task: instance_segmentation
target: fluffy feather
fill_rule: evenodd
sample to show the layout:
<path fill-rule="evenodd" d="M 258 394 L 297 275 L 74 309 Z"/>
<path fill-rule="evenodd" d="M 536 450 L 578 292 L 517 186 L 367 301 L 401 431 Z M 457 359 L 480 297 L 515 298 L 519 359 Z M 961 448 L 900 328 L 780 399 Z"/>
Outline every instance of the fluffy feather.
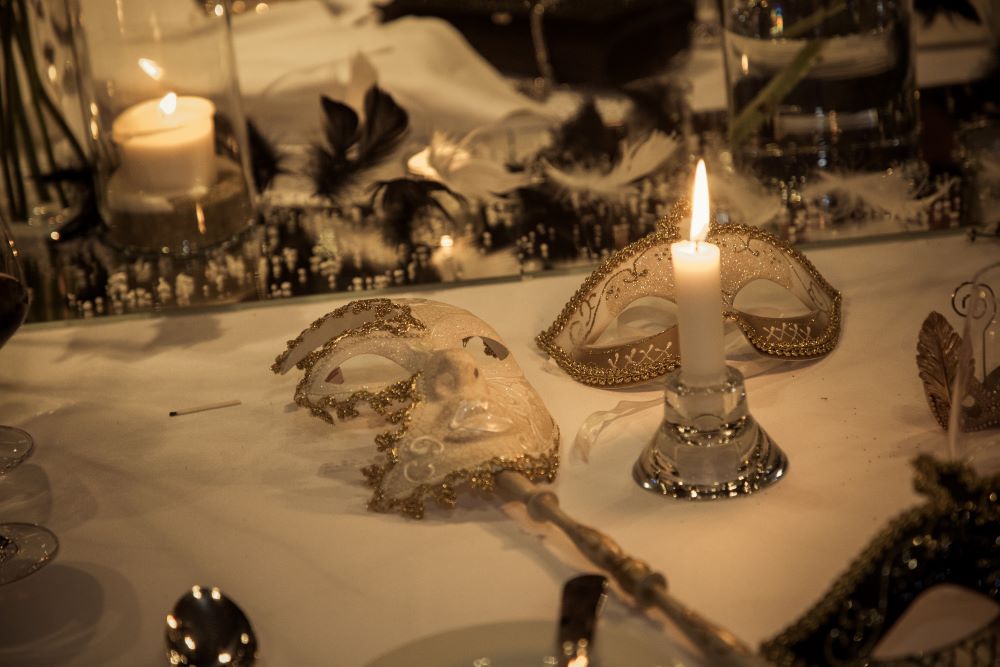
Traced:
<path fill-rule="evenodd" d="M 805 199 L 816 199 L 830 192 L 837 192 L 846 198 L 848 207 L 864 206 L 870 209 L 883 212 L 893 218 L 904 222 L 914 220 L 920 212 L 929 208 L 931 204 L 948 192 L 952 185 L 950 180 L 945 182 L 933 193 L 922 198 L 913 199 L 913 188 L 898 169 L 890 173 L 874 173 L 843 175 L 819 172 L 819 178 L 802 189 L 802 194 Z"/>
<path fill-rule="evenodd" d="M 602 198 L 615 198 L 624 195 L 633 183 L 658 171 L 672 158 L 680 145 L 680 141 L 676 138 L 655 130 L 643 141 L 630 145 L 627 141 L 623 142 L 621 150 L 622 157 L 609 172 L 585 169 L 562 170 L 547 161 L 543 161 L 543 170 L 546 177 L 550 182 L 567 191 L 585 191 Z"/>
<path fill-rule="evenodd" d="M 408 114 L 398 106 L 390 95 L 376 86 L 371 86 L 364 97 L 364 119 L 363 123 L 356 111 L 343 103 L 322 95 L 321 102 L 324 119 L 323 123 L 324 143 L 312 146 L 312 164 L 310 169 L 316 194 L 333 200 L 344 187 L 354 182 L 361 173 L 386 159 L 398 145 L 408 129 Z"/>

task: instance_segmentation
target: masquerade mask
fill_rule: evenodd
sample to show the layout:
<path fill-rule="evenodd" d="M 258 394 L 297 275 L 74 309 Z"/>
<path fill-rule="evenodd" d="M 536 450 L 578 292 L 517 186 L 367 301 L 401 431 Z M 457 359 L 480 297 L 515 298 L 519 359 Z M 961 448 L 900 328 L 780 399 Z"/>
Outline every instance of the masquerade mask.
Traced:
<path fill-rule="evenodd" d="M 926 455 L 917 458 L 915 487 L 930 502 L 905 512 L 892 521 L 824 595 L 823 600 L 781 634 L 762 645 L 761 653 L 776 665 L 800 666 L 841 665 L 969 665 L 996 664 L 1000 642 L 1000 618 L 960 640 L 920 655 L 874 661 L 870 656 L 919 594 L 939 584 L 954 584 L 997 601 L 1000 595 L 996 580 L 1000 565 L 1000 507 L 997 498 L 1000 476 L 977 477 L 970 468 L 956 463 L 941 463 Z"/>
<path fill-rule="evenodd" d="M 498 335 L 489 325 L 463 309 L 424 299 L 373 299 L 354 301 L 318 319 L 290 343 L 271 368 L 282 375 L 295 366 L 306 371 L 295 392 L 295 402 L 332 424 L 357 417 L 365 410 L 383 418 L 389 428 L 374 437 L 381 460 L 362 470 L 375 491 L 368 507 L 377 511 L 398 511 L 415 518 L 423 516 L 425 499 L 431 498 L 446 506 L 455 506 L 455 489 L 464 484 L 481 489 L 492 489 L 493 475 L 506 469 L 520 472 L 530 479 L 554 479 L 558 462 L 558 428 Z M 350 386 L 351 374 L 340 367 L 347 361 L 361 356 L 382 357 L 383 363 L 366 373 L 364 386 Z M 407 378 L 394 381 L 384 359 L 401 368 Z M 385 378 L 374 377 L 383 368 Z"/>
<path fill-rule="evenodd" d="M 597 341 L 626 308 L 643 297 L 658 297 L 674 303 L 675 295 L 670 244 L 680 240 L 679 221 L 690 218 L 689 203 L 681 200 L 651 234 L 617 251 L 591 274 L 550 327 L 535 340 L 571 377 L 586 384 L 611 386 L 644 382 L 671 371 L 681 363 L 676 326 L 635 340 L 601 345 Z M 734 321 L 756 351 L 768 356 L 807 359 L 823 356 L 832 350 L 840 337 L 841 297 L 805 257 L 762 229 L 733 224 L 721 225 L 713 222 L 706 240 L 720 247 L 723 307 L 726 319 Z M 744 312 L 734 305 L 737 296 L 750 282 L 766 280 L 786 290 L 805 306 L 807 313 L 782 318 Z"/>

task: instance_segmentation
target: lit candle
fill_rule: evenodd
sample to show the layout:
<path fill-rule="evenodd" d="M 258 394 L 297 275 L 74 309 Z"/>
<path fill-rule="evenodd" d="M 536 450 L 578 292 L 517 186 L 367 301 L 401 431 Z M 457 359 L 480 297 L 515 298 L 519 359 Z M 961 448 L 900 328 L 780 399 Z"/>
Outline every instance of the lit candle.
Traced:
<path fill-rule="evenodd" d="M 720 267 L 720 251 L 717 246 L 705 241 L 709 226 L 710 208 L 707 177 L 704 162 L 699 160 L 696 171 L 692 205 L 692 216 L 689 240 L 673 243 L 671 247 L 678 313 L 679 341 L 682 364 L 681 374 L 685 383 L 692 386 L 710 386 L 720 384 L 725 379 L 726 371 L 724 347 Z"/>
<path fill-rule="evenodd" d="M 120 151 L 121 163 L 120 171 L 133 186 L 147 194 L 167 195 L 187 192 L 199 186 L 210 186 L 215 182 L 217 174 L 214 140 L 214 104 L 207 99 L 191 96 L 178 96 L 171 91 L 161 99 L 143 102 L 127 109 L 113 123 L 112 136 Z"/>

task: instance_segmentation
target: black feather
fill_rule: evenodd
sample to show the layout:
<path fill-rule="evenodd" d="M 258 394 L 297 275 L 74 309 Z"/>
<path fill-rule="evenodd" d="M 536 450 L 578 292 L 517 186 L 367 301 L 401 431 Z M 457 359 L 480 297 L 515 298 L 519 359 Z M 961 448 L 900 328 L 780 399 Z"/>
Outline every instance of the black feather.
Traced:
<path fill-rule="evenodd" d="M 324 117 L 324 143 L 312 147 L 313 161 L 311 172 L 316 194 L 331 199 L 335 198 L 341 189 L 356 179 L 360 173 L 384 160 L 396 147 L 408 129 L 408 114 L 397 105 L 391 96 L 376 86 L 372 86 L 365 94 L 365 123 L 360 122 L 357 112 L 346 105 L 323 96 L 321 100 Z"/>
<path fill-rule="evenodd" d="M 247 130 L 250 153 L 252 174 L 255 186 L 259 192 L 265 191 L 270 185 L 278 174 L 287 173 L 282 164 L 285 157 L 274 145 L 256 126 L 249 118 L 247 124 Z"/>
<path fill-rule="evenodd" d="M 582 104 L 578 112 L 568 120 L 556 131 L 553 144 L 542 154 L 547 160 L 559 166 L 582 165 L 588 166 L 600 163 L 612 164 L 619 159 L 620 144 L 625 129 L 605 126 L 592 97 Z"/>
<path fill-rule="evenodd" d="M 358 160 L 364 164 L 372 164 L 386 157 L 406 133 L 408 126 L 408 114 L 394 100 L 391 95 L 374 86 L 367 91 L 364 102 L 365 108 L 366 122 L 360 142 Z"/>
<path fill-rule="evenodd" d="M 433 194 L 440 193 L 449 196 L 463 205 L 466 200 L 442 183 L 424 179 L 397 178 L 387 181 L 380 181 L 374 184 L 369 206 L 379 211 L 386 227 L 387 239 L 394 243 L 409 242 L 412 222 L 419 210 L 428 207 L 437 208 L 448 220 L 452 219 L 451 214 Z"/>
<path fill-rule="evenodd" d="M 321 95 L 321 105 L 324 117 L 323 122 L 323 129 L 328 148 L 334 153 L 346 154 L 350 147 L 358 141 L 359 118 L 357 113 L 347 105 Z"/>

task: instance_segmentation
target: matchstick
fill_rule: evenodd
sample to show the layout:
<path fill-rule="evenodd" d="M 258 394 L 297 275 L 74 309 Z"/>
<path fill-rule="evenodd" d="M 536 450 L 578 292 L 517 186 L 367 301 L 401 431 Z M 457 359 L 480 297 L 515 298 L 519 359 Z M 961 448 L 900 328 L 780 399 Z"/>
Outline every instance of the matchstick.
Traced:
<path fill-rule="evenodd" d="M 229 407 L 241 405 L 241 400 L 233 400 L 224 402 L 209 404 L 181 409 L 169 412 L 170 417 L 178 416 L 205 411 Z"/>

